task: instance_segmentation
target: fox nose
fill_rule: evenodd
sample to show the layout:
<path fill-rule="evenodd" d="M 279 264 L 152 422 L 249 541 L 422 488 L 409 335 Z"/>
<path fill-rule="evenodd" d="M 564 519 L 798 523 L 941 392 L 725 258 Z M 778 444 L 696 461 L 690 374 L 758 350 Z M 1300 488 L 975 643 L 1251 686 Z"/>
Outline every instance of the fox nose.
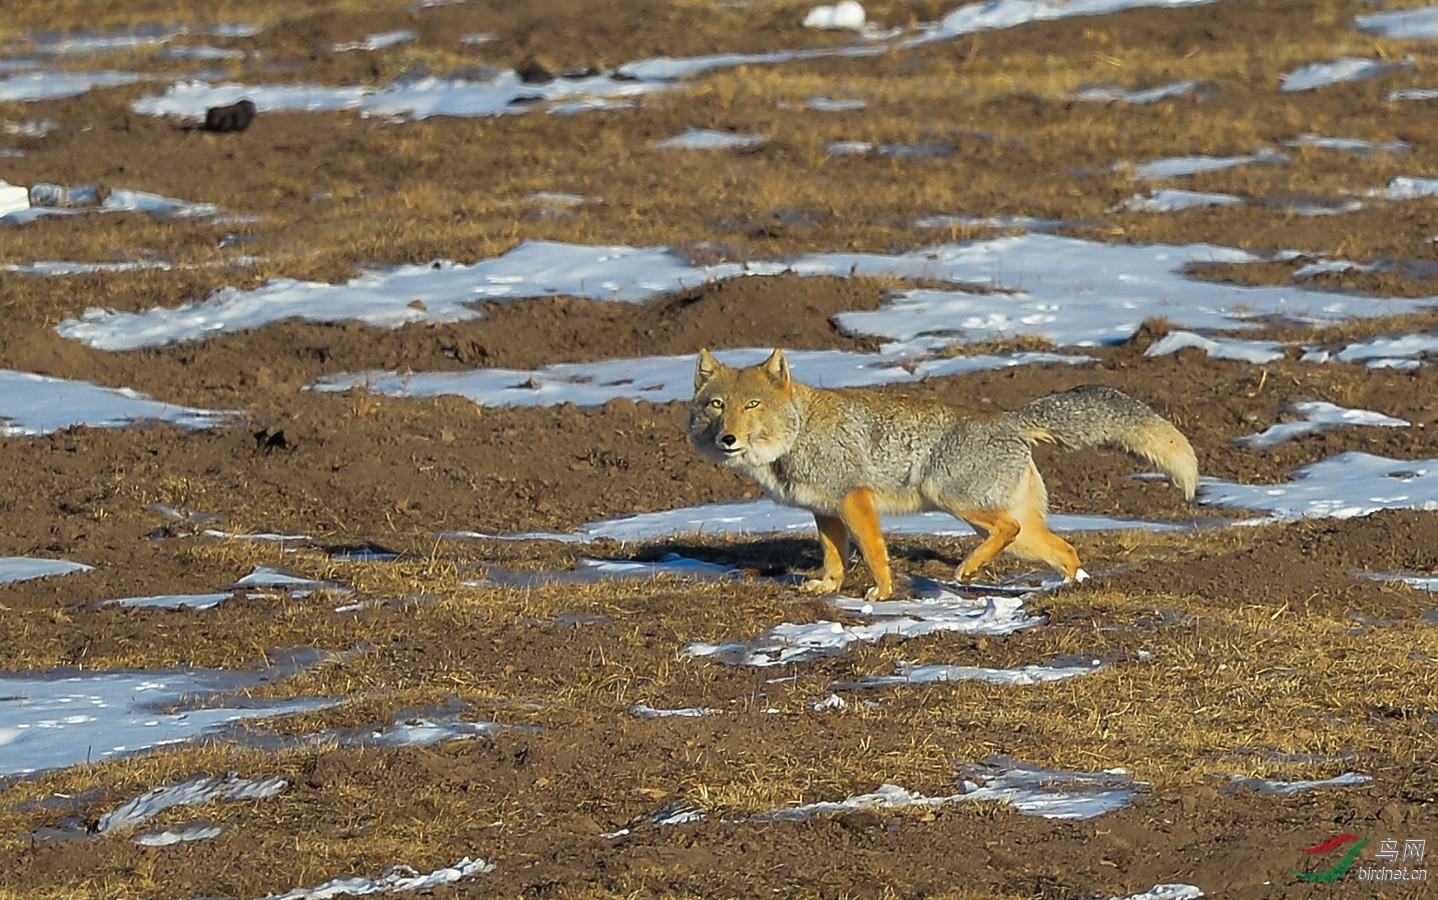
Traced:
<path fill-rule="evenodd" d="M 719 443 L 726 447 L 732 447 L 737 443 L 738 439 L 736 435 L 732 433 L 725 433 L 719 439 Z"/>

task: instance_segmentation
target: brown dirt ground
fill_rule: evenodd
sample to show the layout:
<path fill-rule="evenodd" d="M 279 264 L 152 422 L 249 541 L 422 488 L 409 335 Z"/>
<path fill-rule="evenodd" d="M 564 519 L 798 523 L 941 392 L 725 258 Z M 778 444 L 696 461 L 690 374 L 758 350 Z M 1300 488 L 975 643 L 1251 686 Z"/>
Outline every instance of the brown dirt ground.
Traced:
<path fill-rule="evenodd" d="M 1254 528 L 1075 537 L 1095 581 L 1036 601 L 1052 625 L 1003 639 L 944 636 L 870 647 L 778 674 L 676 657 L 684 643 L 756 633 L 781 618 L 833 616 L 824 604 L 767 581 L 494 591 L 460 584 L 485 566 L 565 567 L 579 554 L 650 557 L 670 548 L 768 573 L 818 565 L 817 546 L 801 538 L 681 541 L 636 546 L 438 540 L 441 531 L 567 530 L 595 518 L 759 495 L 757 487 L 698 458 L 685 436 L 685 406 L 614 401 L 599 408 L 481 409 L 460 398 L 405 400 L 301 390 L 320 375 L 365 369 L 460 370 L 745 346 L 867 349 L 829 324 L 833 313 L 879 307 L 888 285 L 863 279 L 756 277 L 702 286 L 639 307 L 552 298 L 490 307 L 475 322 L 396 329 L 286 323 L 193 345 L 110 355 L 60 339 L 50 326 L 95 304 L 128 310 L 175 304 L 276 275 L 342 280 L 357 263 L 481 258 L 529 238 L 685 245 L 738 258 L 823 249 L 889 249 L 951 238 L 893 224 L 916 212 L 1018 213 L 1091 223 L 1075 230 L 1116 240 L 1209 241 L 1259 250 L 1318 249 L 1358 259 L 1434 259 L 1438 200 L 1308 219 L 1256 209 L 1106 215 L 1136 187 L 1120 174 L 1070 177 L 1072 170 L 1177 153 L 1239 153 L 1307 131 L 1413 142 L 1401 161 L 1299 151 L 1281 172 L 1242 170 L 1191 179 L 1194 190 L 1328 194 L 1438 169 L 1438 137 L 1419 109 L 1385 102 L 1386 81 L 1278 97 L 1275 74 L 1311 60 L 1294 35 L 1350 49 L 1375 45 L 1347 27 L 1362 3 L 1232 2 L 1047 23 L 865 59 L 806 62 L 800 89 L 765 71 L 720 74 L 683 94 L 624 113 L 391 123 L 342 114 L 263 114 L 245 135 L 210 136 L 126 112 L 146 85 L 0 108 L 0 119 L 47 118 L 60 126 L 0 169 L 9 182 L 111 183 L 260 215 L 253 225 L 157 223 L 140 216 L 44 221 L 0 234 L 5 260 L 129 258 L 147 248 L 195 264 L 263 253 L 259 266 L 54 279 L 6 277 L 0 293 L 0 367 L 133 388 L 178 404 L 246 410 L 244 421 L 211 430 L 83 428 L 0 444 L 0 555 L 62 556 L 97 566 L 93 572 L 0 587 L 0 648 L 11 667 L 246 666 L 280 648 L 363 651 L 300 680 L 303 688 L 356 696 L 337 712 L 269 723 L 257 732 L 381 724 L 425 704 L 461 703 L 471 716 L 522 727 L 489 740 L 395 750 L 187 748 L 21 781 L 0 795 L 0 896 L 257 896 L 401 861 L 424 871 L 477 854 L 497 871 L 436 896 L 740 896 L 1094 898 L 1189 881 L 1222 898 L 1423 896 L 1421 887 L 1301 883 L 1284 870 L 1333 832 L 1436 840 L 1435 704 L 1433 594 L 1351 576 L 1361 570 L 1438 571 L 1438 513 L 1410 511 Z M 1085 381 L 1115 385 L 1151 402 L 1190 435 L 1205 475 L 1258 484 L 1348 449 L 1410 459 L 1438 457 L 1438 366 L 1406 372 L 1283 360 L 1264 366 L 1142 352 L 1168 326 L 1158 320 L 1085 366 L 1016 369 L 928 381 L 896 390 L 1000 409 Z M 808 4 L 548 2 L 447 5 L 418 13 L 392 2 L 326 12 L 307 3 L 262 35 L 230 43 L 266 51 L 248 76 L 379 84 L 412 66 L 513 65 L 531 54 L 555 70 L 652 56 L 822 46 L 842 39 L 796 27 Z M 993 754 L 1074 769 L 1126 765 L 1151 786 L 1131 808 L 1082 823 L 1049 821 L 978 803 L 918 812 L 868 811 L 765 826 L 732 821 L 757 809 L 866 792 L 885 779 L 931 794 L 952 790 L 959 764 Z M 65 815 L 21 801 L 100 788 L 74 811 L 89 818 L 152 786 L 224 768 L 292 778 L 283 800 L 203 809 L 226 829 L 219 839 L 154 850 L 119 836 L 73 844 L 28 838 Z M 882 707 L 811 712 L 831 682 L 891 669 L 895 659 L 1009 666 L 1066 653 L 1129 659 L 1098 687 L 999 689 L 954 684 L 874 692 Z M 1038 449 L 1055 509 L 1207 524 L 1236 513 L 1188 507 L 1169 486 L 1131 478 L 1131 459 Z M 373 607 L 341 616 L 322 600 L 262 599 L 205 612 L 99 609 L 105 597 L 213 590 L 262 562 L 353 583 Z M 154 502 L 216 515 L 227 530 L 308 533 L 316 544 L 376 542 L 413 555 L 401 564 L 338 564 L 317 553 L 195 537 L 147 507 Z M 1187 77 L 1209 58 L 1217 96 L 1144 106 L 1073 104 L 1039 74 L 1049 65 L 1142 87 Z M 1341 428 L 1260 452 L 1233 446 L 1306 398 L 1407 417 L 1409 429 Z M 906 163 L 875 157 L 823 158 L 831 139 L 908 140 L 946 129 L 979 129 L 997 139 L 957 138 L 953 157 Z M 689 126 L 764 131 L 777 139 L 756 153 L 661 159 L 643 147 Z M 1375 776 L 1370 785 L 1284 797 L 1223 792 L 1220 771 L 1321 778 L 1351 767 Z M 1433 329 L 1435 315 L 1322 329 L 1278 324 L 1261 335 L 1332 347 L 1377 333 Z M 904 538 L 893 545 L 899 572 L 945 578 L 972 541 Z M 868 118 L 794 115 L 773 99 L 854 88 L 875 95 Z M 419 27 L 418 49 L 342 55 L 314 48 L 398 27 Z M 599 837 L 676 800 L 707 807 L 710 821 Z M 603 197 L 568 220 L 515 211 L 538 188 Z M 1332 286 L 1396 296 L 1437 294 L 1433 279 L 1341 274 Z M 642 721 L 626 712 L 635 701 L 722 709 L 708 718 Z M 935 19 L 947 3 L 870 4 L 885 25 Z M 959 73 L 986 88 L 934 97 L 923 85 Z M 458 34 L 495 33 L 480 59 L 463 59 Z M 1288 279 L 1279 265 L 1210 277 Z M 1353 755 L 1308 766 L 1264 754 Z M 1438 72 L 1432 47 L 1415 43 L 1419 74 Z M 287 448 L 259 447 L 257 430 L 284 430 Z M 556 624 L 560 613 L 604 614 L 596 625 Z M 231 252 L 216 247 L 232 229 L 255 239 Z M 1004 93 L 988 89 L 1009 64 L 1019 74 Z"/>

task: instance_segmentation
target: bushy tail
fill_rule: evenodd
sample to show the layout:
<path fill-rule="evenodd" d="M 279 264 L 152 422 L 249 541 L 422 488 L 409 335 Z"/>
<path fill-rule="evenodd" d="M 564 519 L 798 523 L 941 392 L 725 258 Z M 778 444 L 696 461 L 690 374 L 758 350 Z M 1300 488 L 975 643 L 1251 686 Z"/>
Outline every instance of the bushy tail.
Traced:
<path fill-rule="evenodd" d="M 1191 501 L 1194 496 L 1198 478 L 1197 461 L 1190 442 L 1173 425 L 1142 402 L 1115 388 L 1090 384 L 1041 397 L 1011 414 L 1030 442 L 1053 442 L 1069 450 L 1105 447 L 1121 449 L 1145 459 L 1169 477 Z"/>

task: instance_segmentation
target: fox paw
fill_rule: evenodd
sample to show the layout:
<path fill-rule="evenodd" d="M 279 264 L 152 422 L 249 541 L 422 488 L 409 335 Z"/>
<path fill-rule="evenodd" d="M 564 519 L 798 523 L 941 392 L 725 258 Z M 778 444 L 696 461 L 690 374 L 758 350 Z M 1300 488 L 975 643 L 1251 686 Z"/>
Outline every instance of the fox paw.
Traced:
<path fill-rule="evenodd" d="M 808 579 L 800 585 L 800 590 L 806 593 L 826 594 L 837 592 L 842 584 L 842 577 L 837 578 Z"/>
<path fill-rule="evenodd" d="M 864 599 L 868 601 L 885 600 L 892 596 L 892 587 L 883 589 L 877 586 L 868 589 L 865 593 Z"/>

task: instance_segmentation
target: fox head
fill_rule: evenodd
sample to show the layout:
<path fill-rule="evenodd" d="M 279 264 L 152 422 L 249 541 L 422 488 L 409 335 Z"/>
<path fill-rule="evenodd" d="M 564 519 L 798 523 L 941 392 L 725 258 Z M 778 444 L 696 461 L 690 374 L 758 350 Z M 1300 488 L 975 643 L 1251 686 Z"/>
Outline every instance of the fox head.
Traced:
<path fill-rule="evenodd" d="M 695 390 L 690 413 L 690 435 L 697 449 L 712 460 L 731 466 L 756 467 L 768 465 L 788 451 L 798 436 L 800 424 L 800 411 L 794 397 L 794 385 L 787 360 L 781 350 L 776 349 L 764 363 L 744 368 L 729 367 L 718 362 L 706 349 L 698 355 L 695 376 Z"/>

